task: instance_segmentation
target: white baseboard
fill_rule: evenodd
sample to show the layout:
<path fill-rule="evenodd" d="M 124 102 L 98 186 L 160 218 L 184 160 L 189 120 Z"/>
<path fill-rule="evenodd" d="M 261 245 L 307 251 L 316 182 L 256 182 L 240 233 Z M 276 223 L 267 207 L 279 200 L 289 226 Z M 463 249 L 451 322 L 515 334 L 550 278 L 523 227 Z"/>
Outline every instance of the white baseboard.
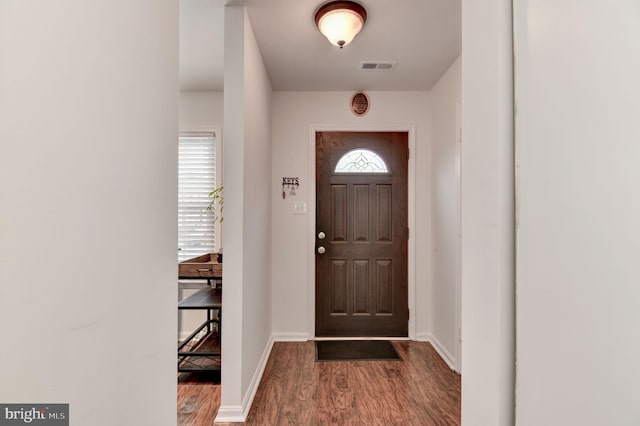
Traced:
<path fill-rule="evenodd" d="M 213 423 L 244 423 L 246 416 L 243 416 L 243 411 L 242 406 L 220 406 L 216 417 Z"/>
<path fill-rule="evenodd" d="M 437 338 L 430 333 L 416 333 L 416 340 L 419 341 L 429 342 L 434 348 L 439 355 L 452 370 L 456 371 L 456 364 L 455 357 L 441 344 Z"/>
<path fill-rule="evenodd" d="M 300 333 L 288 332 L 282 333 L 273 333 L 273 340 L 276 342 L 302 342 L 314 339 L 310 337 L 308 333 L 304 332 Z"/>
<path fill-rule="evenodd" d="M 273 335 L 271 335 L 266 345 L 258 365 L 246 393 L 241 406 L 220 406 L 216 417 L 213 423 L 224 423 L 245 422 L 249 412 L 263 374 L 273 346 L 274 340 Z"/>
<path fill-rule="evenodd" d="M 415 339 L 416 341 L 427 342 L 429 341 L 431 334 L 429 333 L 421 332 L 417 332 L 415 335 Z"/>
<path fill-rule="evenodd" d="M 256 370 L 250 384 L 242 404 L 243 406 L 243 421 L 245 421 L 248 414 L 257 391 L 263 374 L 267 364 L 274 342 L 273 335 L 271 335 L 264 350 Z"/>

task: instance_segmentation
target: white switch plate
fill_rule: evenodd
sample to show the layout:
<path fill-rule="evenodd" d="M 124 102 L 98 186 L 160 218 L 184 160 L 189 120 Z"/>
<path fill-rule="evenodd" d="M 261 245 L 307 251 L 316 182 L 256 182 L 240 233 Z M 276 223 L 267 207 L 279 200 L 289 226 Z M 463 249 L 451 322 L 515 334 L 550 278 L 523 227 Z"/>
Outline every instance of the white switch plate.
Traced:
<path fill-rule="evenodd" d="M 308 214 L 307 213 L 307 206 L 305 202 L 301 201 L 297 201 L 293 203 L 293 214 L 300 215 Z"/>

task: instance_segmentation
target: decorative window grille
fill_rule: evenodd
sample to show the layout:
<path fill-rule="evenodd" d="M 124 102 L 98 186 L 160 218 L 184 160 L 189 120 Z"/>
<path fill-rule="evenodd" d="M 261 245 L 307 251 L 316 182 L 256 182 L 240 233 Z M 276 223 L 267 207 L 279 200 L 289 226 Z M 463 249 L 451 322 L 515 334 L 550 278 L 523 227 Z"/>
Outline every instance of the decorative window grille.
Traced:
<path fill-rule="evenodd" d="M 179 137 L 178 172 L 178 262 L 208 253 L 215 252 L 215 237 L 213 213 L 207 210 L 210 202 L 209 193 L 216 187 L 216 132 L 206 133 L 181 133 Z"/>
<path fill-rule="evenodd" d="M 376 153 L 367 149 L 356 149 L 348 152 L 341 157 L 335 168 L 335 173 L 388 173 L 388 169 L 383 159 Z"/>

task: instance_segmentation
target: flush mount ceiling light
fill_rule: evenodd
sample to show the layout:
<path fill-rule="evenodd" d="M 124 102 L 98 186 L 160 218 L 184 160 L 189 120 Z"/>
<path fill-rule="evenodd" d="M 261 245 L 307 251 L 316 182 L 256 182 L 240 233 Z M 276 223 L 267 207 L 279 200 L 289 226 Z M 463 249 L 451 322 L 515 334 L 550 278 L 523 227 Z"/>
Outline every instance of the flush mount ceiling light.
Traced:
<path fill-rule="evenodd" d="M 315 21 L 319 30 L 332 44 L 341 48 L 350 43 L 362 28 L 366 22 L 367 14 L 363 6 L 353 1 L 332 1 L 321 6 L 315 14 Z"/>

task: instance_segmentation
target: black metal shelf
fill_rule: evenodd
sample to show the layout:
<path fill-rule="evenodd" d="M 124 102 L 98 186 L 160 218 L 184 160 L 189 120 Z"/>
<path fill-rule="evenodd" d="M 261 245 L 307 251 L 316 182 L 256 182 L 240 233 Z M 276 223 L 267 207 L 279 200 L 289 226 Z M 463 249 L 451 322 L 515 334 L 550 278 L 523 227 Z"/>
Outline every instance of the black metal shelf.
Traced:
<path fill-rule="evenodd" d="M 182 342 L 178 346 L 178 372 L 205 372 L 220 371 L 221 363 L 220 337 L 221 333 L 221 312 L 222 300 L 220 288 L 205 287 L 178 303 L 178 310 L 184 310 L 203 309 L 207 310 L 207 319 Z M 213 315 L 214 310 L 216 315 L 214 319 Z"/>
<path fill-rule="evenodd" d="M 178 309 L 220 309 L 222 304 L 222 291 L 218 288 L 206 287 L 199 290 L 195 293 L 184 299 L 178 303 Z"/>

